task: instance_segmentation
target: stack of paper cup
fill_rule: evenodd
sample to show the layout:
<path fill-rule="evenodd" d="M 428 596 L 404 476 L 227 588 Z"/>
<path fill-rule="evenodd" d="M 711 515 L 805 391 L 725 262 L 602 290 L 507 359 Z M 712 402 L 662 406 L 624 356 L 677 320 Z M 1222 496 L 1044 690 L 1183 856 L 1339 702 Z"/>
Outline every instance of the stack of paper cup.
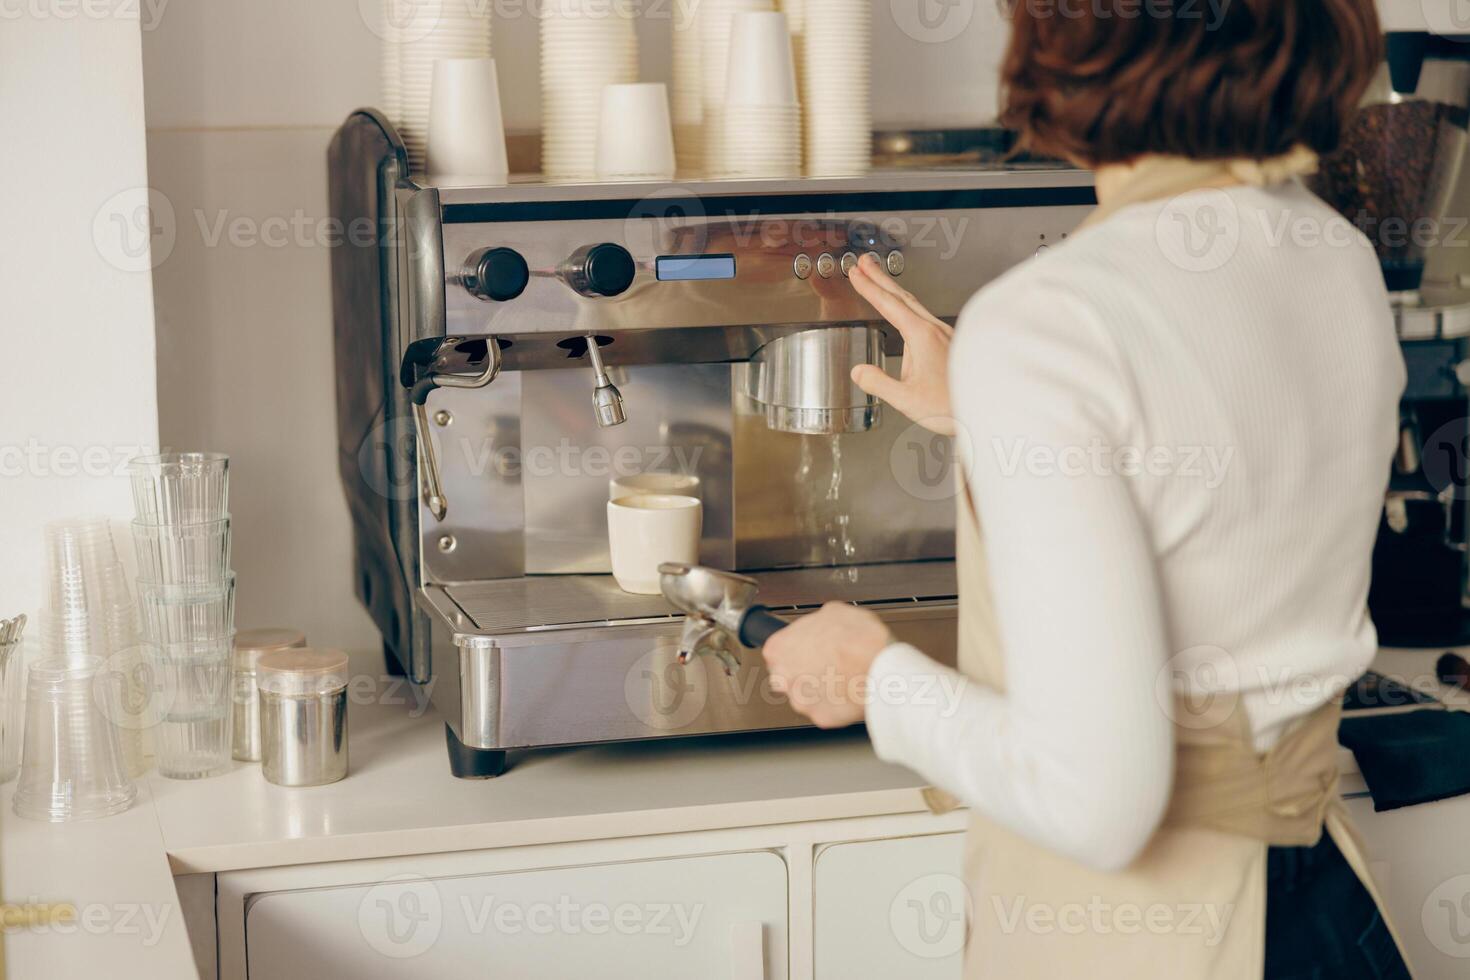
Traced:
<path fill-rule="evenodd" d="M 701 39 L 697 6 L 684 10 L 676 4 L 672 33 L 672 88 L 670 94 L 672 122 L 678 169 L 683 175 L 696 176 L 703 174 L 703 95 L 700 65 Z"/>
<path fill-rule="evenodd" d="M 596 175 L 599 180 L 660 181 L 672 179 L 675 169 L 675 155 L 666 89 L 662 83 L 635 83 L 605 86 L 602 92 L 600 121 L 597 145 Z"/>
<path fill-rule="evenodd" d="M 443 185 L 497 185 L 506 183 L 508 178 L 508 159 L 495 60 L 488 58 L 455 58 L 436 61 L 434 68 L 431 111 L 426 156 L 426 170 L 431 181 Z"/>
<path fill-rule="evenodd" d="M 412 169 L 422 173 L 426 162 L 428 131 L 431 112 L 434 63 L 441 59 L 489 58 L 491 51 L 490 5 L 468 0 L 382 0 L 379 22 L 372 27 L 382 39 L 380 63 L 383 86 L 383 107 L 406 144 Z"/>
<path fill-rule="evenodd" d="M 547 179 L 582 180 L 595 178 L 600 96 L 603 86 L 637 82 L 638 54 L 632 4 L 609 3 L 605 0 L 543 0 L 541 6 L 542 170 Z"/>
<path fill-rule="evenodd" d="M 699 70 L 701 75 L 703 140 L 703 161 L 706 172 L 715 173 L 722 171 L 723 114 L 729 77 L 728 60 L 735 14 L 743 12 L 768 12 L 774 9 L 773 0 L 700 0 L 697 10 L 698 28 L 700 37 Z"/>
<path fill-rule="evenodd" d="M 805 54 L 806 0 L 781 0 L 780 9 L 786 16 L 791 42 L 792 54 L 795 72 L 798 96 L 802 103 L 804 115 L 806 108 Z M 802 129 L 804 136 L 805 128 L 804 121 Z"/>
<path fill-rule="evenodd" d="M 809 176 L 829 176 L 867 173 L 871 169 L 872 143 L 871 76 L 872 0 L 804 0 L 805 14 L 803 69 L 804 82 L 806 171 Z M 827 98 L 818 98 L 817 88 L 824 85 L 832 87 Z"/>
<path fill-rule="evenodd" d="M 724 177 L 759 178 L 787 178 L 801 175 L 801 116 L 786 17 L 778 12 L 740 12 L 733 17 L 728 66 L 727 100 L 724 108 L 717 175 Z"/>

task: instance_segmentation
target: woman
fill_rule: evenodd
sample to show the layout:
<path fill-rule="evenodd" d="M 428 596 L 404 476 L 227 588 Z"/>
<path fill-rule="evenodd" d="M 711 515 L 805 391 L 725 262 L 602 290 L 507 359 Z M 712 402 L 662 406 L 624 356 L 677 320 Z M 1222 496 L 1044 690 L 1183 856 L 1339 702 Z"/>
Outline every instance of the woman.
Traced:
<path fill-rule="evenodd" d="M 1228 5 L 1020 0 L 1003 69 L 1004 120 L 1032 150 L 1064 156 L 1095 170 L 1099 209 L 1077 234 L 979 291 L 951 331 L 866 259 L 851 278 L 856 289 L 905 337 L 903 378 L 860 368 L 853 380 L 913 419 L 956 433 L 964 469 L 958 524 L 961 695 L 956 704 L 931 696 L 946 668 L 891 638 L 879 618 L 862 609 L 833 604 L 777 635 L 764 651 L 775 687 L 824 728 L 865 720 L 879 756 L 911 767 L 972 809 L 966 875 L 974 905 L 967 968 L 972 977 L 1402 977 L 1408 974 L 1336 798 L 1338 697 L 1375 655 L 1376 635 L 1366 610 L 1370 557 L 1388 473 L 1404 371 L 1374 250 L 1296 180 L 1333 146 L 1380 58 L 1373 0 L 1240 0 Z"/>

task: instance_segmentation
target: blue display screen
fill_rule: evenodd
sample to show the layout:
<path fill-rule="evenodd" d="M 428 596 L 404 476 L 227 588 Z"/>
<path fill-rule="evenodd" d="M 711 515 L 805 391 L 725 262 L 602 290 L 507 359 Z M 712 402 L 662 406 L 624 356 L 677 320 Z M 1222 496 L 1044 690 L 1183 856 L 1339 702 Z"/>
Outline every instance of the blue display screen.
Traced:
<path fill-rule="evenodd" d="M 655 259 L 656 278 L 661 281 L 693 281 L 734 279 L 736 274 L 735 257 L 731 254 L 660 256 Z"/>

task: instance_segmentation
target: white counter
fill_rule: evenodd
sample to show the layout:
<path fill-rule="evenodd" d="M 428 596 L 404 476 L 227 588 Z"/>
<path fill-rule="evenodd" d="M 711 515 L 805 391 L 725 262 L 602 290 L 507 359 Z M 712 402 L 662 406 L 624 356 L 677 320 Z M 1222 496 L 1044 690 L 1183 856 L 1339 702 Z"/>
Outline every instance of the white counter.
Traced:
<path fill-rule="evenodd" d="M 875 759 L 862 732 L 807 732 L 717 737 L 535 752 L 519 756 L 506 776 L 486 781 L 456 780 L 449 774 L 441 719 L 394 698 L 395 704 L 353 703 L 350 709 L 350 773 L 344 781 L 324 787 L 287 789 L 266 784 L 255 765 L 238 764 L 224 776 L 189 782 L 148 776 L 131 811 L 106 820 L 54 826 L 14 818 L 8 786 L 0 794 L 0 893 L 10 902 L 70 900 L 84 914 L 76 929 L 11 933 L 5 944 L 12 980 L 87 976 L 168 978 L 193 976 L 193 963 L 171 874 L 195 873 L 918 812 L 924 809 L 918 776 Z M 1374 667 L 1466 705 L 1470 695 L 1444 690 L 1432 677 L 1437 652 L 1384 651 Z M 1350 753 L 1343 749 L 1344 792 L 1363 789 Z"/>

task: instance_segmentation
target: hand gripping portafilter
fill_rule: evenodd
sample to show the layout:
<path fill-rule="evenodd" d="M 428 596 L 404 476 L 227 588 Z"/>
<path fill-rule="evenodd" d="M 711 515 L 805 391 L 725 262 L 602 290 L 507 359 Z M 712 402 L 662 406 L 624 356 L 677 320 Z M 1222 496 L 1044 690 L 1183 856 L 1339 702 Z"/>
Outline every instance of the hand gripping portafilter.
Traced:
<path fill-rule="evenodd" d="M 687 664 L 696 653 L 710 653 L 719 659 L 728 675 L 739 669 L 739 661 L 728 642 L 731 637 L 746 648 L 758 649 L 775 633 L 789 624 L 754 602 L 759 584 L 749 577 L 699 566 L 672 562 L 659 565 L 661 590 L 668 601 L 685 614 L 686 619 L 678 650 L 678 662 Z"/>

